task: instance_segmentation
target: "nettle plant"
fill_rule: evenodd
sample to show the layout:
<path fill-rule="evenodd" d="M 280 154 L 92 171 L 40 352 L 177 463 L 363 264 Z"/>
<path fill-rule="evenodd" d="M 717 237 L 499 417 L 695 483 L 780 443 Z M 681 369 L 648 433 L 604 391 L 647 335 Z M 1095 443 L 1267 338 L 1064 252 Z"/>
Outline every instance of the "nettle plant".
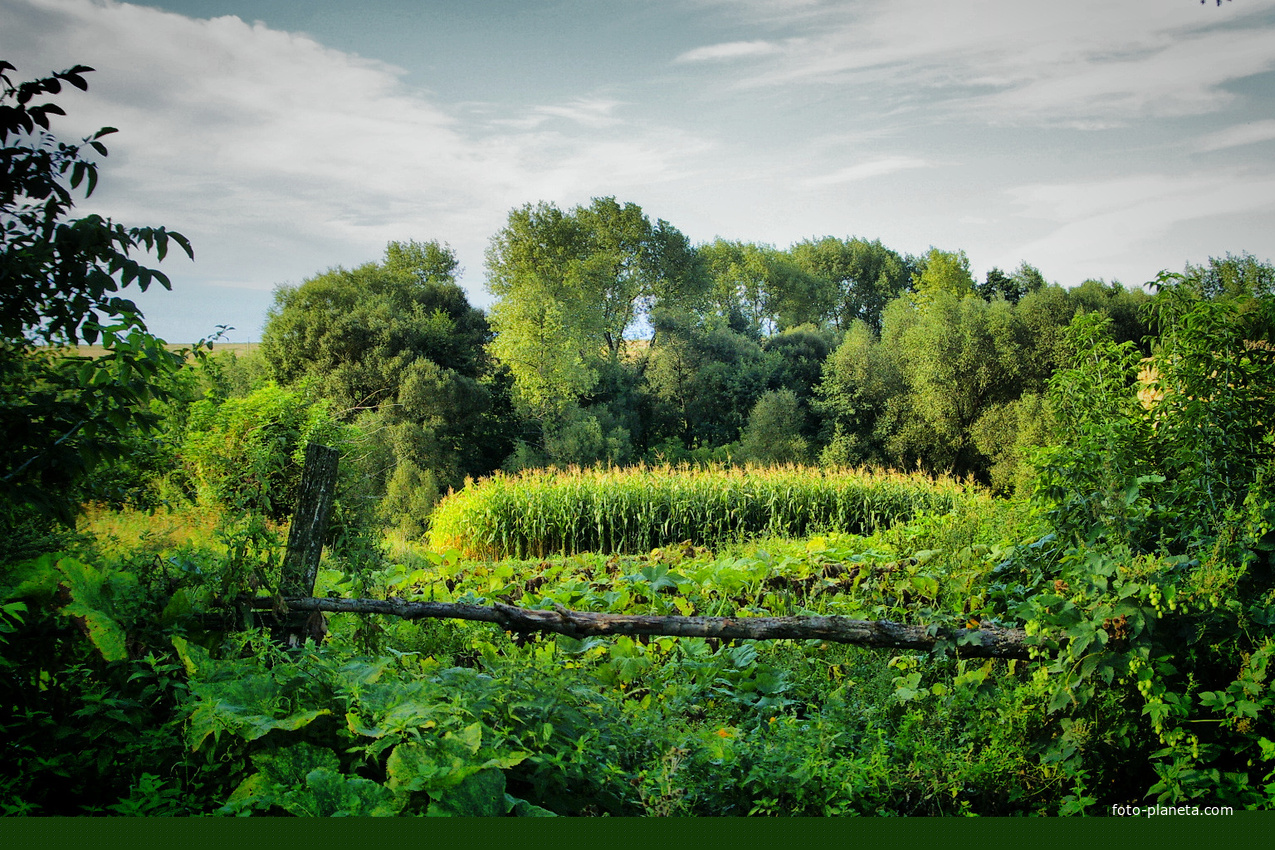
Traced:
<path fill-rule="evenodd" d="M 1130 344 L 1114 344 L 1103 316 L 1080 316 L 1068 330 L 1073 364 L 1051 380 L 1052 401 L 1063 427 L 1060 444 L 1039 454 L 1037 501 L 1055 532 L 1040 545 L 1022 551 L 1020 561 L 1033 564 L 1043 588 L 1018 608 L 1036 644 L 1054 658 L 1038 672 L 1050 694 L 1047 711 L 1058 720 L 1044 758 L 1075 779 L 1074 810 L 1097 801 L 1108 783 L 1149 761 L 1148 794 L 1161 802 L 1220 801 L 1253 808 L 1275 801 L 1275 699 L 1267 682 L 1275 617 L 1275 492 L 1275 419 L 1275 299 L 1268 294 L 1205 300 L 1183 276 L 1163 274 L 1151 310 L 1160 334 L 1151 359 L 1143 363 Z"/>

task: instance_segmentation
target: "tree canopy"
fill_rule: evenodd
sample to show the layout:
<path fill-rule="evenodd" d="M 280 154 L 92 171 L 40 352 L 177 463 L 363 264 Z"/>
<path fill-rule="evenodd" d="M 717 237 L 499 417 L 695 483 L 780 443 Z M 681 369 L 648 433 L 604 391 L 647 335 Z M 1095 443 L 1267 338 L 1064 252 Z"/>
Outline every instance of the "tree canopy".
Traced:
<path fill-rule="evenodd" d="M 496 336 L 491 349 L 512 371 L 519 398 L 532 408 L 547 412 L 557 409 L 592 390 L 599 380 L 603 360 L 618 360 L 628 337 L 640 319 L 658 305 L 694 303 L 704 297 L 705 282 L 697 257 L 686 237 L 662 219 L 652 223 L 637 205 L 605 197 L 565 212 L 550 204 L 527 205 L 511 212 L 506 226 L 494 236 L 487 253 L 488 289 L 499 299 L 492 309 L 491 320 Z"/>
<path fill-rule="evenodd" d="M 299 287 L 279 287 L 260 348 L 274 378 L 286 385 L 309 385 L 315 393 L 334 401 L 343 420 L 359 422 L 368 434 L 365 452 L 374 459 L 372 492 L 382 495 L 382 514 L 413 527 L 423 519 L 441 493 L 462 483 L 465 476 L 490 472 L 511 449 L 509 436 L 474 441 L 473 434 L 488 433 L 489 419 L 501 393 L 485 349 L 491 338 L 485 315 L 471 305 L 454 277 L 458 264 L 451 249 L 436 242 L 389 242 L 382 260 L 351 269 L 335 268 L 304 281 Z"/>

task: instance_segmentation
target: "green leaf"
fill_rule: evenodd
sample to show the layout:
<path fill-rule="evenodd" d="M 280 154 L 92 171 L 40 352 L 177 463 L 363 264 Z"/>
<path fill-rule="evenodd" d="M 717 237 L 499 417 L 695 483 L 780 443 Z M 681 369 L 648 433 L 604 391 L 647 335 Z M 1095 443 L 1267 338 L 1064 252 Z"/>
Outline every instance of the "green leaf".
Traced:
<path fill-rule="evenodd" d="M 266 808 L 273 804 L 278 787 L 263 774 L 258 772 L 250 775 L 239 784 L 227 800 L 224 810 L 230 812 L 237 812 L 247 808 Z"/>
<path fill-rule="evenodd" d="M 175 592 L 166 605 L 161 615 L 161 622 L 166 625 L 170 625 L 176 621 L 188 617 L 194 611 L 188 595 L 184 588 L 180 588 Z"/>
<path fill-rule="evenodd" d="M 316 746 L 307 742 L 300 742 L 293 745 L 256 753 L 251 756 L 252 763 L 270 782 L 287 787 L 302 785 L 312 771 L 322 768 L 339 771 L 340 765 L 338 757 L 332 750 Z"/>
<path fill-rule="evenodd" d="M 210 734 L 217 738 L 223 730 L 249 741 L 260 739 L 272 731 L 295 731 L 306 726 L 319 717 L 331 714 L 328 708 L 307 709 L 287 714 L 289 700 L 285 699 L 284 689 L 271 673 L 240 669 L 235 677 L 214 681 L 192 681 L 189 688 L 197 701 L 191 714 L 189 732 L 193 750 L 197 750 Z"/>
<path fill-rule="evenodd" d="M 132 574 L 98 569 L 73 558 L 61 558 L 56 566 L 65 579 L 61 584 L 70 594 L 72 600 L 59 610 L 62 615 L 78 619 L 83 625 L 92 643 L 106 661 L 122 661 L 128 658 L 126 645 L 127 637 L 123 628 L 116 620 L 116 600 L 126 597 L 137 588 L 137 580 Z"/>
<path fill-rule="evenodd" d="M 503 816 L 509 812 L 513 805 L 505 793 L 505 778 L 502 770 L 490 768 L 476 772 L 457 785 L 444 792 L 430 795 L 433 799 L 428 811 L 430 816 L 450 816 L 483 817 Z"/>
<path fill-rule="evenodd" d="M 345 776 L 333 768 L 323 767 L 312 771 L 306 776 L 304 789 L 292 790 L 281 799 L 281 805 L 293 815 L 316 817 L 394 816 L 402 809 L 405 800 L 386 787 L 366 778 Z"/>
<path fill-rule="evenodd" d="M 445 780 L 457 766 L 449 760 L 442 759 L 437 749 L 417 742 L 406 742 L 395 747 L 387 762 L 387 774 L 389 778 L 389 787 L 397 791 L 406 792 L 429 790 L 443 787 L 448 784 Z"/>
<path fill-rule="evenodd" d="M 521 799 L 515 799 L 512 811 L 514 815 L 522 817 L 557 817 L 556 813 Z"/>

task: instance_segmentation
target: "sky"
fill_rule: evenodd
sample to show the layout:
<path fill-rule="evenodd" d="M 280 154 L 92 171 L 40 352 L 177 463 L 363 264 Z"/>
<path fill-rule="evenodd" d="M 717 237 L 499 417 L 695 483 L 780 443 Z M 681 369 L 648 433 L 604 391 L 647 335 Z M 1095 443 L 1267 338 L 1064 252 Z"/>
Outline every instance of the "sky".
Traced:
<path fill-rule="evenodd" d="M 105 125 L 117 127 L 96 193 L 76 207 L 130 225 L 162 225 L 188 236 L 196 260 L 169 257 L 161 266 L 174 288 L 138 297 L 152 331 L 172 342 L 191 342 L 229 324 L 228 341 L 259 341 L 275 286 L 380 259 L 388 240 L 437 240 L 453 246 L 471 302 L 487 308 L 483 252 L 512 209 L 546 200 L 566 209 L 605 195 L 636 204 L 701 243 L 720 238 L 786 246 L 826 235 L 875 239 L 902 253 L 965 250 L 976 277 L 1028 262 L 1065 287 L 1093 278 L 1142 286 L 1159 272 L 1235 252 L 1275 257 L 1275 0 L 979 0 L 364 0 L 207 0 L 119 3 L 112 0 L 0 0 L 0 53 L 22 81 L 80 64 L 93 67 L 88 90 L 57 96 L 68 116 L 53 125 L 60 138 L 75 140 Z"/>

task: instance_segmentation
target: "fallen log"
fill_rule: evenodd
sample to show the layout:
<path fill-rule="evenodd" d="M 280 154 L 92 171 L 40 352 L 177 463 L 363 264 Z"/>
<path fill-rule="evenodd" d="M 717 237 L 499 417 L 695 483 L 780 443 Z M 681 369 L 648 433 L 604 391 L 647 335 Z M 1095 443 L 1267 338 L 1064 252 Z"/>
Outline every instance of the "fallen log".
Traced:
<path fill-rule="evenodd" d="M 944 644 L 957 656 L 979 658 L 1030 659 L 1025 631 L 988 625 L 980 628 L 941 628 L 882 620 L 870 621 L 837 616 L 723 617 L 660 615 L 626 615 L 573 611 L 557 605 L 553 610 L 526 609 L 499 603 L 490 606 L 437 602 L 411 602 L 395 598 L 388 600 L 299 597 L 251 597 L 239 601 L 253 611 L 279 611 L 281 601 L 288 611 L 338 613 L 378 614 L 410 619 L 436 618 L 491 622 L 512 633 L 551 632 L 578 638 L 593 635 L 640 635 L 762 640 L 786 639 L 803 640 L 813 639 L 868 647 L 930 651 Z"/>

